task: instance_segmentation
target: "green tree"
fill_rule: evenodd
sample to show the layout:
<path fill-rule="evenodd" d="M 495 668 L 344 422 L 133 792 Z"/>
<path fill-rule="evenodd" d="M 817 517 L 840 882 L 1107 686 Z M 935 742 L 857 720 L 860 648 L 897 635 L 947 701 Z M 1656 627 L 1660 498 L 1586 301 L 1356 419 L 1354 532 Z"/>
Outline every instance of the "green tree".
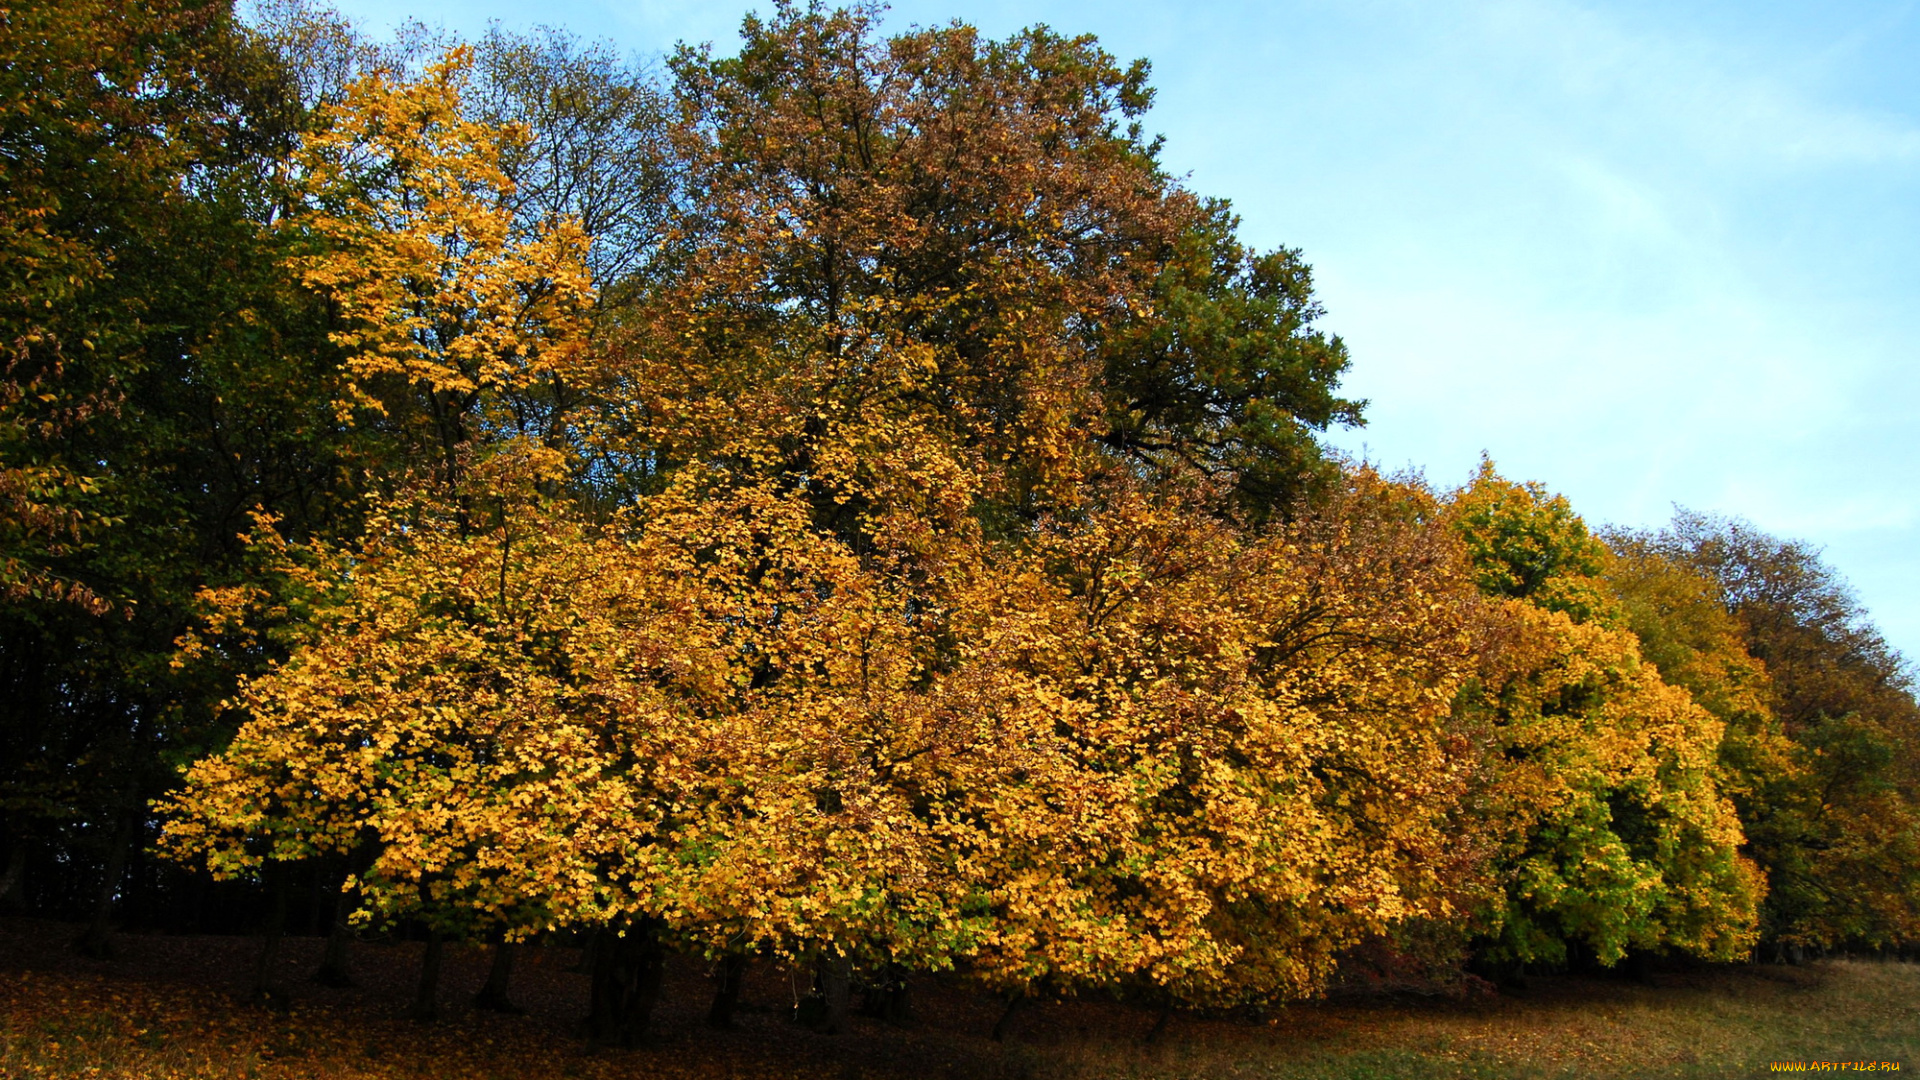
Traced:
<path fill-rule="evenodd" d="M 1549 493 L 1542 483 L 1511 483 L 1500 476 L 1490 458 L 1483 456 L 1475 479 L 1454 498 L 1452 514 L 1453 526 L 1464 539 L 1481 588 L 1486 594 L 1524 600 L 1545 610 L 1561 612 L 1578 622 L 1594 620 L 1611 621 L 1616 615 L 1601 578 L 1609 551 L 1589 530 L 1564 496 Z"/>
<path fill-rule="evenodd" d="M 1663 680 L 1683 688 L 1726 727 L 1719 750 L 1721 788 L 1736 805 L 1746 838 L 1745 850 L 1766 876 L 1769 890 L 1761 909 L 1762 939 L 1778 943 L 1782 930 L 1807 903 L 1803 882 L 1808 881 L 1813 823 L 1820 808 L 1810 799 L 1804 752 L 1787 738 L 1773 710 L 1772 685 L 1764 666 L 1748 652 L 1742 627 L 1720 600 L 1717 583 L 1658 550 L 1651 535 L 1617 531 L 1606 538 L 1615 555 L 1608 563 L 1607 581 L 1645 657 L 1659 667 Z"/>
<path fill-rule="evenodd" d="M 1240 510 L 1256 520 L 1293 510 L 1295 499 L 1322 491 L 1337 473 L 1323 457 L 1317 434 L 1336 424 L 1360 425 L 1363 403 L 1338 397 L 1338 381 L 1350 362 L 1343 341 L 1314 327 L 1324 310 L 1313 295 L 1311 271 L 1296 249 L 1257 254 L 1237 241 L 1237 221 L 1224 201 L 1209 199 L 1187 209 L 1181 232 L 1154 251 L 1156 266 L 1143 303 L 1128 303 L 1097 330 L 1105 363 L 1102 388 L 1107 428 L 1101 442 L 1113 452 L 1167 475 L 1186 468 L 1231 478 Z"/>
<path fill-rule="evenodd" d="M 1723 960 L 1750 948 L 1762 882 L 1739 850 L 1744 838 L 1734 808 L 1719 788 L 1717 758 L 1724 725 L 1645 660 L 1602 576 L 1611 556 L 1564 500 L 1539 485 L 1508 482 L 1484 459 L 1478 474 L 1452 501 L 1448 521 L 1463 537 L 1479 588 L 1506 603 L 1491 624 L 1482 683 L 1459 700 L 1463 725 L 1479 732 L 1485 755 L 1475 823 L 1501 845 L 1493 865 L 1497 894 L 1483 955 L 1496 962 L 1561 964 L 1587 955 L 1609 966 L 1631 951 L 1679 950 Z"/>
<path fill-rule="evenodd" d="M 86 867 L 98 896 L 88 948 L 103 948 L 106 915 L 146 817 L 143 805 L 171 773 L 163 759 L 201 746 L 218 680 L 171 666 L 172 640 L 190 623 L 196 589 L 243 567 L 238 536 L 252 506 L 269 504 L 296 530 L 331 527 L 353 513 L 342 479 L 354 454 L 327 417 L 325 382 L 332 361 L 318 307 L 289 286 L 268 222 L 284 204 L 274 177 L 305 118 L 275 57 L 235 24 L 223 3 L 130 4 L 105 2 L 15 7 L 4 18 L 3 239 L 8 286 L 0 311 L 10 355 L 0 403 L 0 545 L 6 546 L 0 637 L 16 709 L 10 707 L 7 830 L 16 853 L 28 842 L 64 846 L 70 867 Z"/>

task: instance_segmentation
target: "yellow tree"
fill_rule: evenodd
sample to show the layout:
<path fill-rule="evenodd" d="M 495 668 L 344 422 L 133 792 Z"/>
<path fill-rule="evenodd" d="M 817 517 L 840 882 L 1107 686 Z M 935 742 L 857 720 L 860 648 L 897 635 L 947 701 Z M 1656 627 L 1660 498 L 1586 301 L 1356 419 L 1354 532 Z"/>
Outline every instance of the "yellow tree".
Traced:
<path fill-rule="evenodd" d="M 280 225 L 292 250 L 288 265 L 300 282 L 327 302 L 338 361 L 334 406 L 336 422 L 385 437 L 356 441 L 375 452 L 358 460 L 366 485 L 393 494 L 419 521 L 374 517 L 361 544 L 308 552 L 339 572 L 319 594 L 345 587 L 348 566 L 381 564 L 384 548 L 412 527 L 433 531 L 444 514 L 456 532 L 477 537 L 492 527 L 512 542 L 512 518 L 532 487 L 553 491 L 568 475 L 569 410 L 591 378 L 585 315 L 594 293 L 584 262 L 586 242 L 575 223 L 558 219 L 516 224 L 511 187 L 500 167 L 501 156 L 526 138 L 524 130 L 475 123 L 461 115 L 470 54 L 458 48 L 411 81 L 378 71 L 350 83 L 293 155 L 286 181 L 294 196 Z M 311 651 L 301 636 L 324 613 L 312 607 L 273 619 L 305 619 L 289 633 Z M 405 849 L 387 835 L 362 834 L 379 848 L 376 858 Z M 459 922 L 447 904 L 426 904 L 434 920 Z M 276 858 L 299 857 L 297 845 L 271 847 Z M 340 850 L 342 833 L 332 837 L 311 850 Z M 258 653 L 247 652 L 238 666 L 258 670 Z M 279 596 L 255 607 L 265 612 L 290 598 Z M 307 821 L 311 814 L 287 812 L 286 821 Z M 271 821 L 255 817 L 251 822 L 271 834 Z"/>
<path fill-rule="evenodd" d="M 1243 281 L 1224 208 L 1208 208 L 1163 175 L 1128 120 L 1145 107 L 1144 66 L 1122 69 L 1089 42 L 1036 31 L 989 43 L 962 25 L 877 41 L 868 14 L 782 7 L 770 20 L 748 19 L 737 59 L 686 51 L 674 60 L 684 192 L 649 280 L 619 312 L 625 335 L 613 358 L 632 393 L 637 447 L 655 470 L 717 469 L 717 485 L 811 507 L 807 544 L 837 541 L 841 584 L 860 579 L 878 652 L 853 698 L 834 654 L 816 638 L 781 639 L 780 654 L 796 660 L 765 671 L 737 705 L 759 731 L 805 730 L 750 775 L 792 771 L 817 747 L 865 747 L 843 768 L 889 810 L 844 819 L 810 804 L 859 805 L 844 780 L 792 794 L 792 821 L 713 851 L 710 924 L 780 949 L 968 963 L 1000 985 L 1092 983 L 1192 949 L 1194 965 L 1225 969 L 1188 930 L 1092 909 L 1059 924 L 1057 947 L 1022 944 L 999 925 L 1014 916 L 1042 936 L 1074 890 L 1043 898 L 1052 883 L 1008 877 L 1023 863 L 955 851 L 1003 846 L 996 829 L 1061 839 L 1059 863 L 1087 872 L 1138 822 L 1139 776 L 1085 758 L 1084 737 L 1039 703 L 1090 707 L 1020 665 L 1075 645 L 1074 582 L 1059 560 L 1093 556 L 1067 542 L 1167 525 L 1198 547 L 1183 603 L 1211 602 L 1229 565 L 1198 548 L 1253 543 L 1222 523 L 1232 504 L 1217 494 L 1160 505 L 1115 477 L 1228 473 L 1244 464 L 1251 412 L 1294 433 L 1358 411 L 1329 393 L 1344 354 L 1315 333 L 1304 268 L 1268 266 Z M 852 869 L 834 830 L 856 819 L 929 864 L 843 878 L 870 898 L 861 919 L 781 922 L 780 904 L 814 909 L 808 875 Z M 797 628 L 830 590 L 818 584 L 772 604 Z M 1016 792 L 1048 775 L 1070 792 L 1071 815 Z M 1145 768 L 1183 783 L 1160 756 L 1195 753 L 1155 734 Z M 1284 488 L 1312 463 L 1293 459 L 1268 479 Z M 1151 731 L 1171 718 L 1129 711 L 1125 722 Z M 1155 365 L 1152 379 L 1116 379 L 1130 365 Z M 1232 638 L 1257 632 L 1238 622 L 1207 629 Z M 1160 401 L 1175 386 L 1215 400 Z M 751 593 L 758 563 L 772 551 L 740 562 Z M 1304 450 L 1277 435 L 1267 450 Z M 1053 906 L 1010 907 L 1016 894 Z"/>
<path fill-rule="evenodd" d="M 288 551 L 284 563 L 306 594 L 287 662 L 242 683 L 231 704 L 244 720 L 227 750 L 196 765 L 170 806 L 167 847 L 229 876 L 251 873 L 265 861 L 361 850 L 368 862 L 357 884 L 371 915 L 420 918 L 448 933 L 497 928 L 513 936 L 558 926 L 614 926 L 595 985 L 595 1034 L 623 1042 L 638 1036 L 658 983 L 661 929 L 718 952 L 765 947 L 797 958 L 831 947 L 939 966 L 929 833 L 883 768 L 926 737 L 958 742 L 957 759 L 994 749 L 960 729 L 913 723 L 933 697 L 917 684 L 916 623 L 883 580 L 864 574 L 848 548 L 814 531 L 806 499 L 763 489 L 675 486 L 605 527 L 587 525 L 563 502 L 538 497 L 542 457 L 498 454 L 486 463 L 495 492 L 510 492 L 494 528 L 473 530 L 457 507 L 426 498 L 387 507 L 353 549 Z M 216 617 L 199 650 L 245 639 L 273 597 L 237 590 L 214 596 Z M 498 475 L 520 459 L 520 477 Z"/>
<path fill-rule="evenodd" d="M 532 493 L 539 474 L 529 474 L 489 529 L 472 530 L 455 508 L 425 499 L 388 506 L 372 516 L 366 537 L 346 550 L 310 545 L 289 566 L 309 586 L 287 660 L 241 682 L 229 705 L 243 722 L 227 749 L 194 765 L 170 803 L 164 846 L 178 857 L 202 860 L 220 877 L 248 875 L 268 861 L 356 854 L 363 869 L 352 882 L 369 916 L 419 919 L 440 934 L 503 932 L 510 938 L 558 926 L 623 924 L 658 910 L 661 884 L 670 880 L 677 815 L 704 812 L 691 763 L 712 759 L 700 712 L 681 705 L 714 671 L 700 656 L 700 634 L 713 626 L 685 618 L 684 583 L 698 578 L 691 562 L 657 565 L 651 549 L 582 522 L 561 504 Z M 265 596 L 237 591 L 216 596 L 214 625 L 188 651 L 225 646 L 251 631 Z M 657 971 L 649 942 L 636 940 L 642 951 L 607 976 L 634 1009 Z"/>
<path fill-rule="evenodd" d="M 804 495 L 682 485 L 649 499 L 613 533 L 595 534 L 531 503 L 500 531 L 476 536 L 416 515 L 335 571 L 339 594 L 307 616 L 314 635 L 283 668 L 242 688 L 248 724 L 228 754 L 195 769 L 173 835 L 233 872 L 255 864 L 264 838 L 286 856 L 378 836 L 364 888 L 378 911 L 443 918 L 450 929 L 493 920 L 520 927 L 643 917 L 715 952 L 763 947 L 797 959 L 822 953 L 931 968 L 960 963 L 997 988 L 1071 988 L 1136 979 L 1177 1000 L 1216 1002 L 1311 994 L 1341 949 L 1414 916 L 1447 919 L 1461 864 L 1442 829 L 1466 779 L 1447 729 L 1449 701 L 1469 670 L 1467 620 L 1478 605 L 1452 542 L 1428 526 L 1430 499 L 1361 474 L 1335 508 L 1272 537 L 1241 535 L 1192 502 L 1121 488 L 1082 522 L 1054 522 L 1025 552 L 985 549 L 956 574 L 954 610 L 915 608 L 894 576 L 865 572 L 855 551 L 818 531 Z"/>
<path fill-rule="evenodd" d="M 594 287 L 586 267 L 587 239 L 573 219 L 559 218 L 516 228 L 511 186 L 500 165 L 502 154 L 527 140 L 526 130 L 465 119 L 460 108 L 472 54 L 461 46 L 408 82 L 378 71 L 349 84 L 340 103 L 323 108 L 325 126 L 304 142 L 294 161 L 302 204 L 286 223 L 308 242 L 293 266 L 304 284 L 331 300 L 339 321 L 331 341 L 341 349 L 347 380 L 336 406 L 342 420 L 376 424 L 394 433 L 415 464 L 434 464 L 443 483 L 458 481 L 464 458 L 478 443 L 514 434 L 558 450 L 568 443 L 567 411 L 593 377 L 585 336 Z"/>
<path fill-rule="evenodd" d="M 1069 987 L 1135 980 L 1176 1001 L 1215 1003 L 1303 996 L 1318 990 L 1340 950 L 1415 916 L 1446 917 L 1451 862 L 1441 827 L 1465 777 L 1449 763 L 1448 704 L 1470 669 L 1468 621 L 1477 603 L 1452 539 L 1424 524 L 1434 507 L 1426 494 L 1359 471 L 1328 505 L 1283 530 L 1247 533 L 1221 522 L 1217 490 L 1200 499 L 1118 485 L 1078 519 L 1046 522 L 1025 554 L 995 571 L 967 612 L 969 647 L 1011 669 L 1011 691 L 999 709 L 1020 723 L 1033 758 L 997 785 L 970 791 L 943 823 L 973 876 L 971 902 L 994 916 L 973 964 L 996 983 Z"/>
<path fill-rule="evenodd" d="M 1468 620 L 1479 604 L 1453 540 L 1430 526 L 1431 497 L 1360 472 L 1333 506 L 1281 533 L 1243 533 L 1220 519 L 1218 487 L 1150 491 L 1125 481 L 1091 494 L 1080 516 L 1047 521 L 1026 546 L 949 545 L 941 608 L 925 603 L 912 575 L 868 571 L 857 551 L 817 529 L 808 500 L 762 489 L 647 500 L 645 536 L 689 547 L 704 625 L 720 627 L 734 671 L 700 707 L 731 732 L 706 821 L 679 841 L 689 857 L 662 917 L 717 950 L 757 944 L 794 957 L 825 954 L 929 968 L 958 964 L 998 990 L 1069 989 L 1131 981 L 1186 1002 L 1258 1000 L 1314 993 L 1342 948 L 1417 916 L 1446 919 L 1462 868 L 1442 830 L 1466 782 L 1448 726 L 1450 701 L 1472 667 Z"/>
<path fill-rule="evenodd" d="M 1225 1002 L 1313 993 L 1343 948 L 1414 919 L 1450 920 L 1473 857 L 1444 832 L 1469 779 L 1449 705 L 1470 673 L 1479 595 L 1431 494 L 1359 470 L 1341 477 L 1327 506 L 1248 527 L 1236 440 L 1192 445 L 1111 379 L 1112 348 L 1087 336 L 1121 305 L 1147 321 L 1160 260 L 1203 217 L 1114 119 L 1142 107 L 1140 82 L 1085 43 L 1037 33 L 987 47 L 962 28 L 871 43 L 863 17 L 784 10 L 745 56 L 775 73 L 682 56 L 683 140 L 699 196 L 648 290 L 615 317 L 625 336 L 612 354 L 586 348 L 579 236 L 563 223 L 514 233 L 496 160 L 505 133 L 460 120 L 458 54 L 409 85 L 365 79 L 303 153 L 303 279 L 336 302 L 348 374 L 341 416 L 390 430 L 431 474 L 384 503 L 358 544 L 310 548 L 301 610 L 275 614 L 276 597 L 219 594 L 211 649 L 278 618 L 292 623 L 286 660 L 238 688 L 239 738 L 193 770 L 174 803 L 169 845 L 226 873 L 356 845 L 370 857 L 359 884 L 373 911 L 461 928 L 603 924 L 627 930 L 594 994 L 602 1037 L 631 1039 L 658 984 L 660 933 L 716 953 L 766 949 L 794 959 L 964 968 L 1001 990 L 1131 983 L 1173 1000 Z M 602 526 L 558 496 L 575 447 L 622 430 L 650 473 L 646 494 Z M 1304 330 L 1303 276 L 1234 317 L 1275 322 L 1220 363 L 1285 367 L 1259 350 Z M 827 123 L 799 87 L 832 91 L 893 128 Z M 951 206 L 887 187 L 935 166 L 960 187 Z M 950 81 L 991 94 L 887 98 L 880 90 Z M 575 428 L 581 392 L 604 392 L 603 427 Z M 1339 351 L 1319 340 L 1314 379 L 1337 375 Z M 1128 414 L 1129 447 L 1109 439 L 1115 408 Z M 1265 476 L 1265 491 L 1306 467 L 1296 461 Z M 1209 290 L 1181 275 L 1190 308 Z M 1181 336 L 1167 324 L 1130 342 Z"/>

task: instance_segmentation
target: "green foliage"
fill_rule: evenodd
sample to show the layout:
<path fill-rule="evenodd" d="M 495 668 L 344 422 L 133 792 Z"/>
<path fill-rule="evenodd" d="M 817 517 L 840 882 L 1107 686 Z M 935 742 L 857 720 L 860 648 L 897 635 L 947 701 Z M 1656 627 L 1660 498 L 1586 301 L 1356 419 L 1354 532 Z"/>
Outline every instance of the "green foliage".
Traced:
<path fill-rule="evenodd" d="M 1665 681 L 1684 688 L 1725 727 L 1719 750 L 1719 784 L 1736 806 L 1746 835 L 1745 851 L 1765 874 L 1770 888 L 1761 908 L 1763 937 L 1776 941 L 1807 907 L 1818 804 L 1808 796 L 1805 752 L 1787 738 L 1773 710 L 1773 687 L 1764 666 L 1748 652 L 1742 625 L 1722 603 L 1714 580 L 1660 551 L 1655 536 L 1618 532 L 1607 537 L 1615 552 L 1606 577 L 1645 656 L 1659 667 Z"/>
<path fill-rule="evenodd" d="M 355 527 L 344 474 L 355 453 L 335 432 L 325 407 L 331 362 L 320 311 L 279 273 L 277 239 L 261 224 L 283 204 L 274 173 L 304 119 L 276 60 L 214 3 L 85 3 L 16 7 L 4 19 L 0 234 L 7 285 L 0 312 L 10 356 L 0 390 L 0 640 L 13 700 L 26 704 L 5 727 L 9 762 L 7 832 L 15 842 L 59 843 L 70 830 L 92 857 L 107 856 L 134 834 L 144 799 L 170 780 L 169 755 L 190 755 L 221 736 L 207 727 L 209 703 L 225 691 L 216 672 L 183 671 L 172 664 L 173 641 L 194 619 L 194 593 L 209 581 L 242 571 L 238 538 L 253 506 L 269 505 L 297 532 Z"/>
<path fill-rule="evenodd" d="M 1238 222 L 1224 201 L 1208 200 L 1194 208 L 1187 226 L 1164 254 L 1144 304 L 1131 304 L 1103 329 L 1101 347 L 1106 359 L 1104 390 L 1109 428 L 1101 441 L 1115 452 L 1162 471 L 1190 468 L 1232 477 L 1240 506 L 1256 520 L 1290 509 L 1294 500 L 1323 488 L 1333 472 L 1314 436 L 1334 424 L 1359 424 L 1364 403 L 1339 398 L 1334 391 L 1349 362 L 1344 342 L 1313 327 L 1323 310 L 1313 296 L 1311 272 L 1297 250 L 1284 249 L 1261 255 L 1244 248 L 1235 237 Z"/>
<path fill-rule="evenodd" d="M 1739 851 L 1743 839 L 1736 811 L 1720 789 L 1716 757 L 1725 725 L 1643 660 L 1638 638 L 1617 625 L 1623 614 L 1600 576 L 1612 557 L 1561 497 L 1549 497 L 1542 486 L 1509 483 L 1484 458 L 1476 481 L 1456 494 L 1446 521 L 1462 537 L 1482 592 L 1506 600 L 1480 688 L 1458 702 L 1465 723 L 1479 731 L 1487 752 L 1483 826 L 1501 841 L 1492 869 L 1498 890 L 1485 957 L 1500 962 L 1563 964 L 1583 954 L 1610 966 L 1631 950 L 1678 950 L 1725 960 L 1750 947 L 1762 881 Z"/>
<path fill-rule="evenodd" d="M 1576 621 L 1612 621 L 1612 606 L 1599 579 L 1608 556 L 1607 548 L 1594 537 L 1563 495 L 1549 495 L 1543 484 L 1517 484 L 1500 477 L 1490 459 L 1483 457 L 1476 479 L 1456 496 L 1453 512 L 1454 527 L 1465 541 L 1481 589 L 1489 595 L 1521 599 L 1545 610 L 1563 612 Z"/>
<path fill-rule="evenodd" d="M 780 7 L 770 19 L 748 18 L 739 55 L 722 59 L 686 48 L 673 61 L 680 199 L 667 220 L 667 242 L 621 320 L 635 329 L 636 377 L 653 387 L 658 459 L 671 463 L 719 454 L 819 476 L 819 436 L 850 414 L 907 414 L 931 438 L 958 446 L 993 495 L 978 508 L 986 523 L 1011 528 L 1074 501 L 1073 489 L 1090 471 L 1148 470 L 1164 480 L 1195 469 L 1227 479 L 1260 518 L 1333 476 L 1313 435 L 1333 423 L 1358 422 L 1359 406 L 1334 394 L 1347 360 L 1341 344 L 1316 329 L 1310 275 L 1294 251 L 1256 257 L 1239 243 L 1226 204 L 1197 198 L 1164 173 L 1136 121 L 1149 102 L 1145 64 L 1120 65 L 1091 39 L 1031 28 L 996 43 L 959 24 L 879 39 L 871 12 Z M 852 497 L 844 517 L 858 515 L 867 498 Z"/>

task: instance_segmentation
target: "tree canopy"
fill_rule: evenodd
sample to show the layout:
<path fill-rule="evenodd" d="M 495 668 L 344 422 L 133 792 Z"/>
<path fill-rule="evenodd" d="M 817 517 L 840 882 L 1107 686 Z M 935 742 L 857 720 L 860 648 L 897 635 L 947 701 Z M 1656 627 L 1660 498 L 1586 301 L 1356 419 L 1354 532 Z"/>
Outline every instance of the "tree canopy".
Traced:
<path fill-rule="evenodd" d="M 558 31 L 369 43 L 332 13 L 287 3 L 241 23 L 220 3 L 98 3 L 21 8 L 0 18 L 0 242 L 8 364 L 0 392 L 0 647 L 12 702 L 1 800 L 9 877 L 46 910 L 93 907 L 98 945 L 118 896 L 162 907 L 229 881 L 277 912 L 295 875 L 370 921 L 446 938 L 598 935 L 595 1035 L 636 1037 L 666 949 L 815 966 L 823 982 L 947 970 L 1008 995 L 1105 989 L 1167 1003 L 1222 1006 L 1305 997 L 1382 952 L 1444 971 L 1594 964 L 1668 952 L 1729 961 L 1763 948 L 1910 945 L 1920 924 L 1920 720 L 1909 672 L 1814 552 L 1729 521 L 1684 514 L 1665 532 L 1591 530 L 1566 498 L 1483 466 L 1453 492 L 1340 457 L 1319 436 L 1363 417 L 1301 251 L 1247 248 L 1230 205 L 1187 190 L 1144 134 L 1149 68 L 1041 27 L 991 41 L 962 23 L 882 34 L 876 10 L 784 5 L 744 21 L 737 53 L 684 46 L 656 73 Z"/>

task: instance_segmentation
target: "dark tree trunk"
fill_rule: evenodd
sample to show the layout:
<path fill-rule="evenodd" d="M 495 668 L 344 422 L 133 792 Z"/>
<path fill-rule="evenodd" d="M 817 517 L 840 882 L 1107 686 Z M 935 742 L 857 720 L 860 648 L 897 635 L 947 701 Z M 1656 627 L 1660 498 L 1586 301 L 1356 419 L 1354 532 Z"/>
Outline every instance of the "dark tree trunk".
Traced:
<path fill-rule="evenodd" d="M 595 962 L 595 950 L 601 939 L 602 931 L 596 931 L 585 934 L 581 946 L 581 952 L 575 965 L 567 970 L 590 975 L 596 969 Z"/>
<path fill-rule="evenodd" d="M 820 986 L 824 1004 L 824 1017 L 821 1029 L 823 1034 L 838 1035 L 848 1032 L 850 1018 L 852 962 L 850 955 L 832 956 L 823 957 L 820 972 Z"/>
<path fill-rule="evenodd" d="M 1172 1016 L 1173 1007 L 1170 1003 L 1163 1006 L 1154 1024 L 1147 1034 L 1145 1041 L 1148 1044 L 1155 1044 L 1164 1033 Z"/>
<path fill-rule="evenodd" d="M 330 919 L 334 911 L 335 904 L 330 902 L 326 885 L 330 875 L 321 867 L 316 867 L 310 876 L 309 894 L 306 911 L 307 933 L 313 936 L 322 936 L 330 931 Z"/>
<path fill-rule="evenodd" d="M 12 846 L 4 876 L 0 876 L 0 909 L 14 910 L 24 907 L 24 882 L 28 853 L 26 841 L 16 839 Z"/>
<path fill-rule="evenodd" d="M 891 962 L 883 966 L 879 974 L 865 987 L 862 1013 L 896 1026 L 908 1024 L 911 1020 L 911 1012 L 907 972 L 903 965 Z"/>
<path fill-rule="evenodd" d="M 128 853 L 133 841 L 134 823 L 132 815 L 125 815 L 117 824 L 91 919 L 88 926 L 76 944 L 77 949 L 84 955 L 96 959 L 110 959 L 113 953 L 111 938 L 111 920 L 115 896 L 126 867 Z"/>
<path fill-rule="evenodd" d="M 729 954 L 721 960 L 719 984 L 707 1017 L 707 1023 L 712 1027 L 724 1029 L 733 1027 L 733 1017 L 749 962 L 749 957 L 744 954 Z"/>
<path fill-rule="evenodd" d="M 353 934 L 349 921 L 349 904 L 344 890 L 335 890 L 332 900 L 331 918 L 321 964 L 313 980 L 326 986 L 347 987 L 355 985 L 351 973 L 351 949 Z"/>
<path fill-rule="evenodd" d="M 664 966 L 664 955 L 653 922 L 643 919 L 601 931 L 592 946 L 593 964 L 588 1036 L 598 1044 L 628 1047 L 637 1046 L 644 1040 L 652 1011 L 658 999 Z"/>
<path fill-rule="evenodd" d="M 1651 957 L 1643 951 L 1634 950 L 1628 953 L 1626 960 L 1626 974 L 1635 982 L 1644 986 L 1655 986 L 1654 967 Z"/>
<path fill-rule="evenodd" d="M 284 937 L 287 912 L 287 891 L 285 867 L 269 866 L 266 872 L 269 879 L 269 913 L 262 931 L 262 938 L 249 991 L 251 1001 L 272 1003 L 284 1000 L 284 991 L 276 985 L 275 980 L 282 941 Z"/>
<path fill-rule="evenodd" d="M 438 985 L 442 967 L 444 948 L 443 935 L 437 930 L 430 930 L 423 953 L 420 977 L 416 997 L 410 1015 L 416 1021 L 429 1022 L 435 1019 L 438 1013 Z"/>
<path fill-rule="evenodd" d="M 483 987 L 475 996 L 473 1003 L 475 1008 L 502 1013 L 518 1014 L 524 1011 L 511 1002 L 509 995 L 513 963 L 516 956 L 516 945 L 503 940 L 495 946 L 487 979 Z"/>
<path fill-rule="evenodd" d="M 190 892 L 187 902 L 187 921 L 186 926 L 192 933 L 205 933 L 207 897 L 210 879 L 204 867 L 196 870 L 191 878 Z"/>
<path fill-rule="evenodd" d="M 1024 990 L 1016 990 L 1009 995 L 1006 1007 L 990 1033 L 990 1040 L 996 1042 L 1003 1042 L 1011 1032 L 1013 1022 L 1017 1012 L 1026 1001 L 1027 996 Z"/>

